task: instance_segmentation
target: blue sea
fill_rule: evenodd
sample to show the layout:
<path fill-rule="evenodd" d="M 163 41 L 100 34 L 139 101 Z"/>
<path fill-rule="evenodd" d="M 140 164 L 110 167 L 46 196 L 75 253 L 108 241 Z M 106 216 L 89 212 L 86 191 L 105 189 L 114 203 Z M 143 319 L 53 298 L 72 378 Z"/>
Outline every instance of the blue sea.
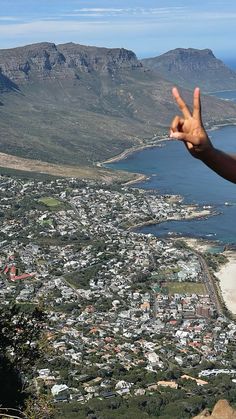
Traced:
<path fill-rule="evenodd" d="M 183 196 L 185 203 L 191 203 L 203 205 L 211 205 L 219 214 L 206 219 L 182 221 L 170 221 L 155 225 L 142 227 L 137 231 L 145 233 L 152 233 L 158 237 L 173 236 L 177 235 L 182 236 L 199 237 L 218 241 L 223 244 L 232 244 L 236 245 L 236 185 L 226 181 L 213 172 L 201 162 L 191 157 L 182 143 L 177 141 L 168 140 L 163 143 L 164 147 L 155 147 L 133 153 L 123 160 L 107 165 L 111 168 L 143 173 L 149 177 L 147 181 L 134 185 L 161 194 L 179 194 Z M 236 126 L 227 126 L 208 132 L 215 147 L 228 152 L 236 153 Z M 232 100 L 232 98 L 236 92 L 228 92 L 228 99 Z"/>
<path fill-rule="evenodd" d="M 213 96 L 215 96 L 217 97 L 227 101 L 231 101 L 236 102 L 236 90 L 232 90 L 234 91 L 221 91 L 210 94 Z"/>

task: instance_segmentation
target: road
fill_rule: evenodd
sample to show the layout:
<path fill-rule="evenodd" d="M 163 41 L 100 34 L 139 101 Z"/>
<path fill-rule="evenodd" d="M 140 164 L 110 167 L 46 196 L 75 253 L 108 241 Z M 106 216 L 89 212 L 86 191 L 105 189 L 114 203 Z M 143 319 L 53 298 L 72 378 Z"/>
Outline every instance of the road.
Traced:
<path fill-rule="evenodd" d="M 216 289 L 215 283 L 213 278 L 210 272 L 207 264 L 205 260 L 202 255 L 197 252 L 194 252 L 198 257 L 199 258 L 202 270 L 203 282 L 209 295 L 212 302 L 214 304 L 218 314 L 220 315 L 223 313 L 222 308 Z"/>

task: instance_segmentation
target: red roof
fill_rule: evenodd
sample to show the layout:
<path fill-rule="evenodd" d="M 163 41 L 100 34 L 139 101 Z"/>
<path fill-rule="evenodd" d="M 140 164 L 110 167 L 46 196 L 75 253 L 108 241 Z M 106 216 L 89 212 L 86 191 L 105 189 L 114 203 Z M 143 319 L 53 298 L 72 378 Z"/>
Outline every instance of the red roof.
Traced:
<path fill-rule="evenodd" d="M 19 280 L 29 278 L 34 276 L 34 274 L 23 274 L 19 276 L 15 276 L 11 277 L 11 280 L 16 281 L 14 280 Z"/>

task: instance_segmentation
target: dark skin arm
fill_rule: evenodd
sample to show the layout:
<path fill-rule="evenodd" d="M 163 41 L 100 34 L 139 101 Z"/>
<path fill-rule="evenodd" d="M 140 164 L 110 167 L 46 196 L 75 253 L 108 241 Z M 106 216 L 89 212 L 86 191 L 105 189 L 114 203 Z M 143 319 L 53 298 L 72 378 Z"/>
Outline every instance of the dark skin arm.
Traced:
<path fill-rule="evenodd" d="M 185 143 L 186 147 L 192 156 L 199 159 L 219 175 L 229 181 L 236 183 L 236 156 L 225 153 L 213 147 L 213 146 L 206 132 L 202 122 L 201 112 L 200 89 L 195 87 L 193 98 L 193 113 L 190 112 L 186 104 L 179 94 L 178 90 L 175 86 L 172 90 L 173 96 L 177 103 L 179 108 L 182 113 L 182 116 L 175 116 L 172 122 L 170 130 L 170 137 L 183 141 Z"/>

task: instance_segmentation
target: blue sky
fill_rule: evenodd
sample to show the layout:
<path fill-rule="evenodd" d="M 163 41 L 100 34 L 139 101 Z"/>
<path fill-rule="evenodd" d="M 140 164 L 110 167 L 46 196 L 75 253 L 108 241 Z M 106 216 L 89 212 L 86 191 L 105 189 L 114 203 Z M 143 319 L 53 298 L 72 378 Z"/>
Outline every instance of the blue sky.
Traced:
<path fill-rule="evenodd" d="M 219 58 L 235 58 L 236 22 L 236 0 L 230 0 L 114 0 L 0 0 L 0 48 L 6 48 L 44 41 L 62 43 L 71 41 L 82 44 L 112 47 L 121 47 L 132 49 L 139 57 L 154 56 L 178 47 L 211 48 Z"/>

